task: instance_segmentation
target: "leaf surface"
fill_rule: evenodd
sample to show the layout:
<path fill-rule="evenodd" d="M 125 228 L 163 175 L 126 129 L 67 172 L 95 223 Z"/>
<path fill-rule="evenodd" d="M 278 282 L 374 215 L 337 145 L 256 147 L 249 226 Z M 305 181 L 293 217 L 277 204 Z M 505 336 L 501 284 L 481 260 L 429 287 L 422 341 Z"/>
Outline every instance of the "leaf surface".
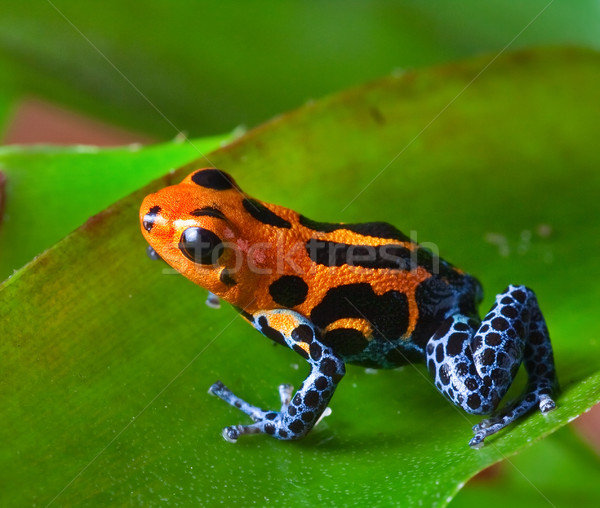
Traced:
<path fill-rule="evenodd" d="M 485 448 L 475 451 L 466 446 L 476 419 L 444 401 L 421 366 L 408 366 L 398 371 L 372 371 L 350 366 L 332 402 L 333 412 L 306 439 L 291 444 L 256 435 L 231 446 L 218 435 L 223 426 L 247 421 L 243 415 L 205 392 L 219 378 L 240 396 L 262 407 L 278 407 L 277 384 L 287 381 L 299 386 L 308 369 L 294 352 L 273 345 L 250 328 L 226 304 L 218 312 L 203 306 L 205 292 L 146 256 L 136 214 L 144 194 L 179 180 L 200 164 L 192 163 L 109 207 L 0 286 L 0 405 L 2 412 L 0 463 L 4 504 L 111 505 L 117 504 L 334 505 L 444 505 L 474 473 L 546 436 L 600 400 L 600 341 L 595 309 L 599 300 L 597 252 L 600 181 L 596 126 L 600 111 L 600 55 L 567 49 L 504 54 L 487 67 L 492 57 L 392 77 L 315 102 L 262 126 L 209 157 L 215 166 L 228 170 L 251 196 L 291 207 L 312 218 L 327 221 L 389 221 L 481 279 L 487 292 L 482 311 L 508 283 L 524 283 L 535 289 L 551 331 L 562 390 L 556 410 L 545 417 L 536 412 L 488 440 Z"/>

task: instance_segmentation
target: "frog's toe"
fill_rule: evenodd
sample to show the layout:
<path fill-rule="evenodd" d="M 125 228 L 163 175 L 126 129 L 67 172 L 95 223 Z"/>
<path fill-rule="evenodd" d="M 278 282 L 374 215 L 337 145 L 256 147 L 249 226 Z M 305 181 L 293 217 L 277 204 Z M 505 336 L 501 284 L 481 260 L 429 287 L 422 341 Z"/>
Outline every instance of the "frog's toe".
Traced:
<path fill-rule="evenodd" d="M 222 432 L 222 435 L 225 440 L 230 443 L 236 443 L 241 435 L 250 434 L 255 434 L 259 433 L 264 432 L 260 424 L 254 424 L 250 425 L 235 425 L 224 428 Z"/>
<path fill-rule="evenodd" d="M 539 407 L 542 414 L 546 414 L 556 408 L 556 404 L 552 398 L 547 395 L 541 395 L 540 398 Z"/>
<path fill-rule="evenodd" d="M 225 428 L 224 428 L 222 432 L 222 435 L 225 440 L 230 443 L 236 443 L 240 435 L 240 433 L 238 429 L 239 426 L 230 426 Z"/>
<path fill-rule="evenodd" d="M 224 384 L 220 381 L 217 381 L 211 385 L 208 390 L 208 393 L 215 396 L 220 397 L 223 392 L 223 391 L 227 390 Z"/>
<path fill-rule="evenodd" d="M 474 437 L 470 440 L 469 445 L 471 448 L 478 449 L 483 447 L 484 445 L 484 440 L 486 436 L 487 435 L 483 432 L 478 432 L 480 433 L 476 433 Z"/>

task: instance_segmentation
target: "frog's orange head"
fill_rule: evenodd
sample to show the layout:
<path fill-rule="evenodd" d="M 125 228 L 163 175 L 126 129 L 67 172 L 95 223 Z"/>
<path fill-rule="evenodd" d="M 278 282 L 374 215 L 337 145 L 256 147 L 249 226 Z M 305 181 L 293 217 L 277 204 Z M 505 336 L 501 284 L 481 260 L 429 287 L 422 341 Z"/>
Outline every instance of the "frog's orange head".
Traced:
<path fill-rule="evenodd" d="M 239 251 L 236 247 L 239 242 L 240 234 L 235 224 L 227 218 L 229 211 L 239 207 L 239 202 L 245 197 L 230 176 L 222 171 L 211 167 L 193 172 L 178 185 L 167 187 L 145 198 L 140 209 L 140 218 L 143 235 L 157 254 L 170 265 L 188 278 L 212 292 L 224 297 L 235 288 L 235 280 L 231 275 L 236 265 L 239 267 Z"/>

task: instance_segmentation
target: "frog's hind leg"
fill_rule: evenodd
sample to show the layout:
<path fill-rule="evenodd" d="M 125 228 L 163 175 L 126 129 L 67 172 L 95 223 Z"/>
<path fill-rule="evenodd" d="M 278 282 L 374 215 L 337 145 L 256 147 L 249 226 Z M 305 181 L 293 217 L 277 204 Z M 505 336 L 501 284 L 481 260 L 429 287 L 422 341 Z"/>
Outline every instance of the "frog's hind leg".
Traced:
<path fill-rule="evenodd" d="M 504 409 L 473 427 L 475 435 L 470 442 L 471 447 L 481 447 L 485 438 L 505 427 L 536 406 L 544 413 L 555 408 L 552 396 L 557 386 L 552 349 L 547 328 L 533 291 L 523 286 L 510 286 L 496 297 L 496 303 L 480 324 L 473 320 L 459 315 L 449 318 L 428 342 L 426 353 L 429 368 L 439 390 L 451 400 L 468 412 L 476 414 L 489 414 L 494 411 L 512 383 L 520 365 L 523 361 L 529 378 L 525 391 L 517 402 Z"/>

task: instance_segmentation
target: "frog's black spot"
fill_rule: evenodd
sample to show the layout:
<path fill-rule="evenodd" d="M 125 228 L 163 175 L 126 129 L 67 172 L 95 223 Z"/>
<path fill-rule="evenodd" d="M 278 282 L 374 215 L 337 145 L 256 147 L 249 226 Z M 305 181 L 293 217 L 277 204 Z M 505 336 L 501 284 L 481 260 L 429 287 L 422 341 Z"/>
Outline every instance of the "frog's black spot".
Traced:
<path fill-rule="evenodd" d="M 465 380 L 465 385 L 469 390 L 474 391 L 478 388 L 478 384 L 475 378 L 474 377 L 470 377 Z"/>
<path fill-rule="evenodd" d="M 347 244 L 320 240 L 312 237 L 305 245 L 306 251 L 313 262 L 326 266 L 341 266 L 345 265 L 356 266 L 372 269 L 385 269 L 408 270 L 415 267 L 411 262 L 411 251 L 405 247 L 397 245 L 388 245 L 376 246 Z"/>
<path fill-rule="evenodd" d="M 483 353 L 481 357 L 481 361 L 483 365 L 489 366 L 493 364 L 496 360 L 496 356 L 494 350 L 490 348 L 486 348 Z"/>
<path fill-rule="evenodd" d="M 304 402 L 307 407 L 316 408 L 319 404 L 319 393 L 315 390 L 310 390 L 305 394 L 304 398 Z"/>
<path fill-rule="evenodd" d="M 325 358 L 320 362 L 319 367 L 319 371 L 326 376 L 330 377 L 333 381 L 335 383 L 339 381 L 343 375 L 343 373 L 338 373 L 337 365 L 335 361 L 330 358 Z"/>
<path fill-rule="evenodd" d="M 350 328 L 340 328 L 329 331 L 323 335 L 323 343 L 329 346 L 337 353 L 343 356 L 348 356 L 360 353 L 365 349 L 368 344 L 368 342 L 361 331 Z"/>
<path fill-rule="evenodd" d="M 312 411 L 305 411 L 301 416 L 301 417 L 304 422 L 309 423 L 314 419 L 314 412 Z"/>
<path fill-rule="evenodd" d="M 268 322 L 265 316 L 260 316 L 258 320 L 258 325 L 260 330 L 265 336 L 274 341 L 282 345 L 287 346 L 283 334 L 273 328 L 269 326 Z"/>
<path fill-rule="evenodd" d="M 292 348 L 293 350 L 305 359 L 308 359 L 309 356 L 307 352 L 297 344 L 294 344 Z"/>
<path fill-rule="evenodd" d="M 440 367 L 439 372 L 440 381 L 441 381 L 443 385 L 448 385 L 450 382 L 450 377 L 448 371 L 448 366 L 445 364 Z"/>
<path fill-rule="evenodd" d="M 514 301 L 510 296 L 506 295 L 499 302 L 505 305 L 510 305 L 514 304 Z"/>
<path fill-rule="evenodd" d="M 279 436 L 285 439 L 286 438 L 288 437 L 288 432 L 283 429 L 280 429 L 278 432 Z"/>
<path fill-rule="evenodd" d="M 526 299 L 526 295 L 524 291 L 520 289 L 518 289 L 511 292 L 511 296 L 521 303 L 525 303 Z"/>
<path fill-rule="evenodd" d="M 500 311 L 502 315 L 508 318 L 516 318 L 518 314 L 517 310 L 512 306 L 504 306 Z"/>
<path fill-rule="evenodd" d="M 291 337 L 296 341 L 310 343 L 314 340 L 314 335 L 313 331 L 309 325 L 302 324 L 292 330 Z"/>
<path fill-rule="evenodd" d="M 254 199 L 249 198 L 245 198 L 242 202 L 244 209 L 254 218 L 264 224 L 284 228 L 291 228 L 290 222 L 280 217 L 260 202 Z"/>
<path fill-rule="evenodd" d="M 205 207 L 193 210 L 189 215 L 196 216 L 206 216 L 226 220 L 225 215 L 221 211 L 216 208 L 212 207 Z"/>
<path fill-rule="evenodd" d="M 310 345 L 310 350 L 309 348 L 311 360 L 312 359 L 316 361 L 320 360 L 320 359 L 322 355 L 322 349 L 320 345 L 316 342 L 312 342 Z"/>
<path fill-rule="evenodd" d="M 268 412 L 265 417 L 266 419 L 271 421 L 276 419 L 277 415 L 277 414 L 273 412 Z"/>
<path fill-rule="evenodd" d="M 529 340 L 530 344 L 535 345 L 539 345 L 543 343 L 544 341 L 544 335 L 541 333 L 537 331 L 533 331 L 530 333 Z"/>
<path fill-rule="evenodd" d="M 476 410 L 481 404 L 481 400 L 478 394 L 474 393 L 470 394 L 467 400 L 467 404 L 471 409 Z"/>
<path fill-rule="evenodd" d="M 442 363 L 444 358 L 444 348 L 442 343 L 441 343 L 437 345 L 436 352 L 436 360 L 438 363 Z"/>
<path fill-rule="evenodd" d="M 227 269 L 222 269 L 224 270 L 221 270 L 219 278 L 222 283 L 228 286 L 232 286 L 237 284 L 235 280 Z"/>
<path fill-rule="evenodd" d="M 506 319 L 500 317 L 496 317 L 490 323 L 493 329 L 501 331 L 506 331 L 509 327 L 509 325 Z"/>
<path fill-rule="evenodd" d="M 293 404 L 296 406 L 300 406 L 302 403 L 302 398 L 300 394 L 300 393 L 297 392 L 294 397 L 292 401 L 292 405 Z"/>
<path fill-rule="evenodd" d="M 232 177 L 223 171 L 215 168 L 209 168 L 197 171 L 191 178 L 194 183 L 202 187 L 220 191 L 238 187 Z"/>
<path fill-rule="evenodd" d="M 319 328 L 323 329 L 335 321 L 345 318 L 357 318 L 366 319 L 372 326 L 374 335 L 390 340 L 401 337 L 407 331 L 409 313 L 407 296 L 402 292 L 391 290 L 381 295 L 376 295 L 373 289 L 369 283 L 355 283 L 331 288 L 319 304 L 312 309 L 311 316 L 311 321 Z"/>
<path fill-rule="evenodd" d="M 535 372 L 537 375 L 541 375 L 545 374 L 547 370 L 547 366 L 545 364 L 541 363 L 536 367 Z"/>
<path fill-rule="evenodd" d="M 328 385 L 329 384 L 327 378 L 323 376 L 320 376 L 315 382 L 315 386 L 319 391 L 323 391 Z"/>
<path fill-rule="evenodd" d="M 270 284 L 269 288 L 269 292 L 271 296 L 276 303 L 285 307 L 291 308 L 304 302 L 308 293 L 308 286 L 304 280 L 301 277 L 292 275 L 284 275 Z"/>
<path fill-rule="evenodd" d="M 370 236 L 382 239 L 386 239 L 397 240 L 403 242 L 411 242 L 410 238 L 389 223 L 382 222 L 356 223 L 350 224 L 321 222 L 312 220 L 300 214 L 299 220 L 300 224 L 312 230 L 327 233 L 342 229 L 348 230 L 364 236 Z"/>
<path fill-rule="evenodd" d="M 271 435 L 273 435 L 274 434 L 276 429 L 273 423 L 266 423 L 264 426 L 265 433 Z"/>
<path fill-rule="evenodd" d="M 152 228 L 153 228 L 154 222 L 157 216 L 161 210 L 161 206 L 154 206 L 149 209 L 148 213 L 144 216 L 143 221 L 143 227 L 147 232 L 151 232 Z"/>
<path fill-rule="evenodd" d="M 469 331 L 469 328 L 467 324 L 463 322 L 458 322 L 454 323 L 454 330 L 457 331 L 462 331 L 466 332 Z"/>
<path fill-rule="evenodd" d="M 295 416 L 297 412 L 297 410 L 295 406 L 289 406 L 288 408 L 288 412 L 290 416 Z"/>
<path fill-rule="evenodd" d="M 468 338 L 468 334 L 459 332 L 454 332 L 449 338 L 446 347 L 446 353 L 450 356 L 455 356 L 459 354 L 463 351 L 463 347 L 464 343 Z"/>
<path fill-rule="evenodd" d="M 502 340 L 501 335 L 495 332 L 491 332 L 486 334 L 485 335 L 485 342 L 488 346 L 492 346 L 493 347 L 498 346 L 501 342 Z"/>
<path fill-rule="evenodd" d="M 305 428 L 305 424 L 300 419 L 296 419 L 290 423 L 288 427 L 293 433 L 297 434 L 301 433 L 304 429 Z"/>

